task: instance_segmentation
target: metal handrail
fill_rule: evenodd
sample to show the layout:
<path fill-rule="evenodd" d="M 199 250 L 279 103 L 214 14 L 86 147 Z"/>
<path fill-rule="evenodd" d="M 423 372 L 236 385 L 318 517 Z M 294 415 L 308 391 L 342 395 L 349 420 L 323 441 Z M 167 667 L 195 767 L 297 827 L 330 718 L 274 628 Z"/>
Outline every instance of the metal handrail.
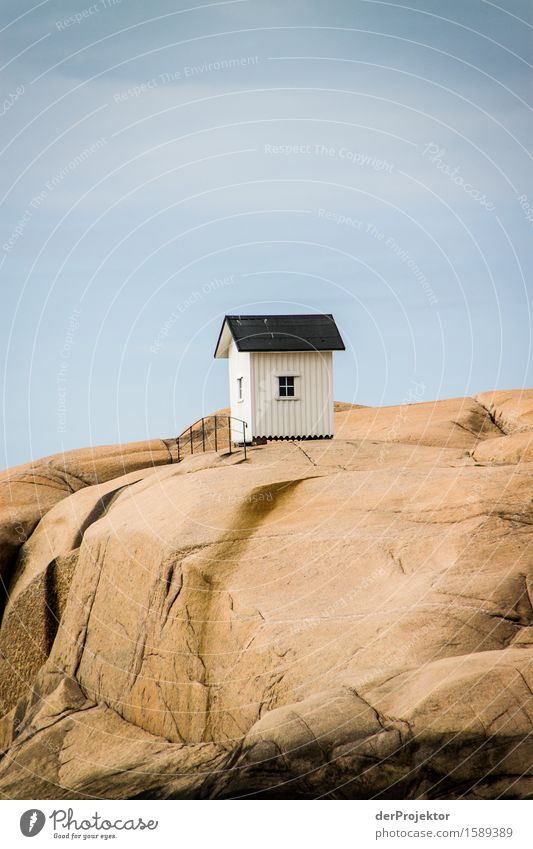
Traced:
<path fill-rule="evenodd" d="M 181 442 L 186 435 L 190 446 L 190 454 L 194 454 L 194 442 L 193 435 L 201 432 L 201 449 L 204 454 L 206 450 L 206 421 L 211 419 L 214 420 L 214 442 L 215 446 L 214 450 L 218 453 L 218 438 L 221 428 L 218 423 L 222 421 L 222 429 L 224 432 L 227 426 L 229 453 L 232 454 L 232 441 L 231 437 L 232 429 L 232 422 L 237 422 L 242 426 L 244 458 L 247 459 L 246 434 L 247 425 L 245 421 L 231 416 L 212 415 L 200 418 L 184 429 L 180 435 L 176 437 L 178 460 L 179 463 L 184 455 Z M 197 425 L 201 425 L 201 429 L 196 428 Z"/>

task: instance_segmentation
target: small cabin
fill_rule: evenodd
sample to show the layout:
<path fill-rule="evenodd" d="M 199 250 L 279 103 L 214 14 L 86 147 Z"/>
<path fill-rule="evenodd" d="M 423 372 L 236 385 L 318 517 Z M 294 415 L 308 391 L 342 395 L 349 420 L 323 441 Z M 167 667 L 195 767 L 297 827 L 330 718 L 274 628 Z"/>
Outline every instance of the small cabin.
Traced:
<path fill-rule="evenodd" d="M 228 359 L 233 442 L 243 442 L 243 427 L 238 420 L 246 422 L 246 442 L 282 438 L 293 439 L 332 438 L 334 431 L 333 400 L 333 352 L 346 349 L 332 314 L 313 314 L 309 315 L 225 315 L 214 356 Z"/>

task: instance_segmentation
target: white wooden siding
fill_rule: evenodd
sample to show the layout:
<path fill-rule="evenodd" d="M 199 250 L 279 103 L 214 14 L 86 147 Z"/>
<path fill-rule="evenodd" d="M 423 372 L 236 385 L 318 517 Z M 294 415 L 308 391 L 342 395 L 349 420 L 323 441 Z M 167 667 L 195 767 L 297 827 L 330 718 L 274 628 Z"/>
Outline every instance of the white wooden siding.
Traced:
<path fill-rule="evenodd" d="M 232 340 L 229 350 L 229 372 L 231 416 L 246 421 L 248 428 L 246 433 L 247 439 L 251 439 L 252 399 L 252 390 L 250 368 L 250 354 L 246 352 L 239 352 Z M 238 443 L 243 441 L 243 432 L 242 425 L 237 422 L 232 422 L 232 440 Z M 238 385 L 237 378 L 243 378 L 242 386 L 243 400 L 239 402 L 238 395 Z"/>
<path fill-rule="evenodd" d="M 252 395 L 251 424 L 252 437 L 312 437 L 333 435 L 333 415 L 332 352 L 251 352 L 250 357 L 250 374 Z M 295 375 L 295 398 L 278 399 L 278 376 Z"/>

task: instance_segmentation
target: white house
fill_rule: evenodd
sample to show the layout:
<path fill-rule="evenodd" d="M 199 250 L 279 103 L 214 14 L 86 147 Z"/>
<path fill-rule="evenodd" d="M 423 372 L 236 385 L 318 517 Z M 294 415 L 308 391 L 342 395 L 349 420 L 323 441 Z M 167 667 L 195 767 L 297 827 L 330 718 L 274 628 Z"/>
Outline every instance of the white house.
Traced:
<path fill-rule="evenodd" d="M 249 316 L 227 315 L 224 319 L 214 354 L 215 358 L 227 358 L 229 363 L 230 401 L 232 421 L 232 439 L 236 442 L 243 442 L 243 428 L 237 420 L 246 422 L 246 442 L 263 438 L 332 438 L 334 430 L 333 403 L 333 351 L 346 349 L 332 315 L 328 314 L 307 315 L 259 315 Z"/>

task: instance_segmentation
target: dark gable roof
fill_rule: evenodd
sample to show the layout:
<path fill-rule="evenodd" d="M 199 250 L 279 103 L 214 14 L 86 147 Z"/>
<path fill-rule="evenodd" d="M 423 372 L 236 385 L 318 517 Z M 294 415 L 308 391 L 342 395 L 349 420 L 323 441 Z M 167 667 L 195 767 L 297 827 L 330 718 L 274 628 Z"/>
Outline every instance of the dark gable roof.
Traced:
<path fill-rule="evenodd" d="M 325 351 L 344 350 L 345 346 L 331 314 L 313 314 L 309 315 L 261 315 L 245 316 L 227 315 L 223 324 L 227 323 L 239 351 L 273 351 Z"/>

